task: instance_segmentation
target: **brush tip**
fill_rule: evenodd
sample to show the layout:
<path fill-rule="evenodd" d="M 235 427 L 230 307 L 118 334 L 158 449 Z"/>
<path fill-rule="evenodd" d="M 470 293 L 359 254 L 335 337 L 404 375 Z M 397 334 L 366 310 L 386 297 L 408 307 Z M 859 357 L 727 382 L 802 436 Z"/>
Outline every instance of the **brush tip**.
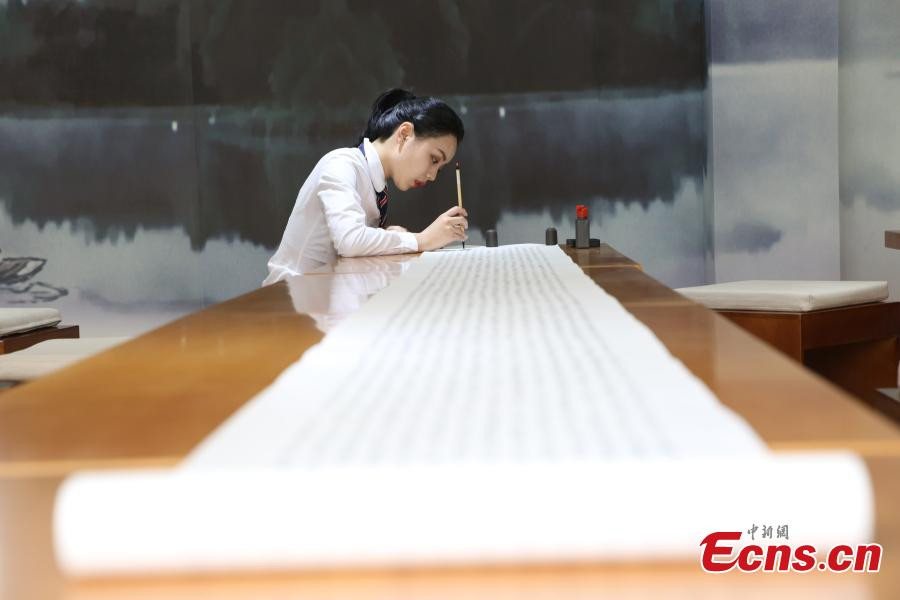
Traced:
<path fill-rule="evenodd" d="M 456 165 L 456 169 L 459 169 L 460 168 L 460 164 L 457 160 Z"/>

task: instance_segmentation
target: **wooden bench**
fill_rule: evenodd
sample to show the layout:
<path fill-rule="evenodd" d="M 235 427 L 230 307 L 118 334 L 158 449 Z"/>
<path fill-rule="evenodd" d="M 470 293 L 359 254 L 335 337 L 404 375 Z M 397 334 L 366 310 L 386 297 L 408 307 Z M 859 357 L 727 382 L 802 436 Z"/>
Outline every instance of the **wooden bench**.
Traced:
<path fill-rule="evenodd" d="M 884 282 L 735 282 L 677 290 L 684 295 L 706 305 L 754 335 L 895 419 L 900 420 L 900 405 L 876 390 L 880 388 L 897 387 L 900 352 L 900 302 L 884 301 L 888 294 Z M 793 299 L 762 298 L 766 309 L 752 310 L 747 307 L 754 301 L 741 293 L 753 294 L 773 283 L 793 284 Z M 845 299 L 850 302 L 868 299 L 873 301 L 841 305 L 840 293 L 822 302 L 817 302 L 815 289 L 809 290 L 809 299 L 799 300 L 804 283 L 814 284 L 825 283 L 838 289 L 843 283 L 851 293 Z M 838 305 L 818 308 L 830 304 Z"/>
<path fill-rule="evenodd" d="M 79 338 L 80 334 L 79 326 L 75 325 L 66 325 L 62 324 L 57 326 L 44 327 L 21 333 L 15 333 L 0 337 L 0 355 L 18 351 L 28 348 L 40 342 L 55 339 L 64 339 Z"/>
<path fill-rule="evenodd" d="M 6 354 L 24 349 L 46 340 L 62 338 L 79 338 L 79 327 L 75 325 L 61 325 L 61 315 L 58 309 L 39 307 L 0 307 L 0 354 Z"/>

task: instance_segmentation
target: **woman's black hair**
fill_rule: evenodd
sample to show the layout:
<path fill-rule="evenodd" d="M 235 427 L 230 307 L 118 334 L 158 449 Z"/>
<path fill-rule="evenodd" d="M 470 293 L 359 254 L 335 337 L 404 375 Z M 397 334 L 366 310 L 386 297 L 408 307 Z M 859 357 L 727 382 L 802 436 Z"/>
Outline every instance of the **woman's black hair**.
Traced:
<path fill-rule="evenodd" d="M 454 135 L 459 143 L 464 138 L 464 128 L 461 120 L 454 110 L 442 100 L 431 97 L 417 97 L 409 91 L 398 88 L 393 88 L 381 94 L 374 102 L 367 126 L 358 143 L 362 143 L 362 138 L 367 138 L 371 141 L 388 138 L 404 122 L 412 122 L 416 136 L 427 137 L 435 137 L 448 134 Z"/>

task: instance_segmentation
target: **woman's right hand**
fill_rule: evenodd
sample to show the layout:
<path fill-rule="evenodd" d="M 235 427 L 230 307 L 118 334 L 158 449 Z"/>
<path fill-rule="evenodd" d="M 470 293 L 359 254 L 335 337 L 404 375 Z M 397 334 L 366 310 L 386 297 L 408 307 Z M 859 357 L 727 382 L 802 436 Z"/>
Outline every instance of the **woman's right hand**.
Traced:
<path fill-rule="evenodd" d="M 436 219 L 433 223 L 420 233 L 415 234 L 419 251 L 427 251 L 441 248 L 454 241 L 467 241 L 466 229 L 468 228 L 467 213 L 462 207 L 454 206 Z"/>

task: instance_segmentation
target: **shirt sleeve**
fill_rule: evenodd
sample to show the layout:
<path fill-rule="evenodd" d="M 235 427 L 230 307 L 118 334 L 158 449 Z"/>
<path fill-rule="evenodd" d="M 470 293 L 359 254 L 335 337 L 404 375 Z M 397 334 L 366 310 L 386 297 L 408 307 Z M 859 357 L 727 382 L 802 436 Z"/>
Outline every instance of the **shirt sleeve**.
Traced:
<path fill-rule="evenodd" d="M 367 226 L 365 212 L 362 206 L 362 200 L 356 186 L 357 174 L 353 165 L 342 161 L 335 160 L 325 167 L 320 177 L 317 195 L 321 203 L 332 242 L 338 255 L 345 257 L 368 256 L 414 252 L 418 252 L 418 245 L 414 234 L 409 232 L 396 232 Z"/>

